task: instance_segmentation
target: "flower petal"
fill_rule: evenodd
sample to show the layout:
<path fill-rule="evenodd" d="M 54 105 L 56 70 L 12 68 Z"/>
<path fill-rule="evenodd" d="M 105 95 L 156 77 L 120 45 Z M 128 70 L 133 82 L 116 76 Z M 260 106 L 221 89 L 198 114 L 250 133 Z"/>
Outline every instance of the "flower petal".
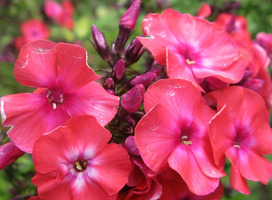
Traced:
<path fill-rule="evenodd" d="M 119 145 L 111 143 L 109 144 L 102 150 L 91 160 L 90 164 L 90 168 L 87 168 L 89 177 L 98 185 L 106 191 L 108 195 L 113 195 L 119 192 L 126 183 L 127 183 L 131 164 L 129 156 L 126 150 Z"/>
<path fill-rule="evenodd" d="M 236 190 L 243 194 L 249 195 L 250 194 L 250 190 L 246 181 L 246 180 L 241 174 L 238 167 L 237 169 L 235 166 L 231 166 L 230 181 L 231 186 Z"/>
<path fill-rule="evenodd" d="M 40 40 L 35 42 L 24 45 L 21 50 L 18 58 L 15 64 L 14 71 L 14 76 L 17 81 L 23 85 L 31 87 L 51 88 L 55 86 L 58 70 L 56 54 L 56 44 L 53 42 Z"/>
<path fill-rule="evenodd" d="M 94 116 L 101 125 L 104 126 L 112 120 L 117 112 L 119 105 L 119 97 L 109 94 L 102 86 L 95 82 L 92 82 L 87 85 L 79 90 L 75 91 L 72 95 L 67 95 L 66 99 L 65 106 L 68 112 L 72 116 L 83 115 L 85 114 Z"/>
<path fill-rule="evenodd" d="M 272 165 L 269 160 L 268 160 L 264 157 L 255 153 L 248 149 L 246 149 L 240 148 L 238 151 L 240 163 L 240 171 L 242 176 L 250 180 L 255 181 L 259 181 L 263 183 L 263 184 L 267 184 L 270 179 L 272 175 Z"/>
<path fill-rule="evenodd" d="M 220 181 L 220 179 L 218 178 L 212 178 L 205 175 L 201 170 L 201 169 L 197 163 L 193 154 L 191 151 L 190 147 L 186 146 L 187 145 L 179 144 L 175 149 L 170 156 L 168 160 L 169 166 L 180 174 L 180 175 L 186 183 L 188 187 L 191 192 L 197 195 L 206 195 L 212 192 L 217 188 Z"/>
<path fill-rule="evenodd" d="M 140 120 L 135 129 L 135 140 L 141 155 L 146 165 L 151 169 L 156 172 L 160 171 L 162 169 L 166 166 L 168 157 L 179 142 L 180 138 L 180 130 L 172 116 L 162 105 L 158 104 L 151 110 Z"/>
<path fill-rule="evenodd" d="M 88 66 L 87 61 L 87 53 L 85 49 L 77 45 L 75 45 L 64 43 L 58 43 L 56 46 L 57 57 L 59 62 L 60 71 L 59 72 L 58 81 L 58 85 L 62 88 L 67 92 L 73 92 L 79 89 L 84 86 L 90 82 L 95 80 L 99 78 L 99 76 L 95 73 L 93 69 Z"/>
<path fill-rule="evenodd" d="M 24 152 L 31 153 L 33 148 L 34 142 L 43 134 L 52 130 L 58 126 L 64 124 L 70 117 L 62 105 L 55 109 L 48 103 L 48 99 L 44 96 L 39 94 L 31 93 L 20 93 L 22 94 L 17 94 L 5 96 L 1 98 L 1 111 L 3 118 L 3 123 L 4 127 L 11 126 L 13 127 L 8 131 L 8 135 L 13 142 L 18 147 Z"/>

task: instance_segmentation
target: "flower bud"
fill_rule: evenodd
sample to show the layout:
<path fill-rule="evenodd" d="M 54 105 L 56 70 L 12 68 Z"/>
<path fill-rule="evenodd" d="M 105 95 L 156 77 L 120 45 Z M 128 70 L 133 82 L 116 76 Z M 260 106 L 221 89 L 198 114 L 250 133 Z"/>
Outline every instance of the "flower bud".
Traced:
<path fill-rule="evenodd" d="M 138 84 L 135 86 L 125 94 L 124 94 L 122 99 L 121 102 L 122 107 L 128 112 L 131 113 L 136 112 L 140 107 L 144 97 L 145 89 L 144 85 L 140 84 Z"/>
<path fill-rule="evenodd" d="M 136 24 L 138 16 L 140 11 L 140 7 L 141 1 L 139 0 L 134 0 L 130 7 L 129 8 L 124 14 L 121 18 L 119 25 L 119 33 L 115 42 L 114 47 L 114 51 L 120 53 L 122 52 L 125 45 L 130 35 Z"/>
<path fill-rule="evenodd" d="M 24 154 L 24 152 L 20 150 L 17 146 L 15 146 L 13 142 L 9 142 L 1 146 L 0 147 L 0 169 L 2 169 L 9 165 L 15 161 Z"/>
<path fill-rule="evenodd" d="M 104 83 L 103 86 L 104 84 L 104 88 L 109 89 L 113 89 L 114 85 L 114 82 L 112 78 L 107 78 Z"/>
<path fill-rule="evenodd" d="M 140 10 L 140 8 L 141 0 L 134 0 L 130 7 L 129 8 L 123 15 L 121 18 L 119 26 L 121 28 L 123 28 L 129 31 L 130 33 L 133 30 L 136 24 L 137 20 Z"/>
<path fill-rule="evenodd" d="M 117 81 L 121 80 L 124 74 L 126 69 L 125 62 L 123 59 L 120 59 L 115 65 L 113 68 L 113 73 L 115 76 Z"/>
<path fill-rule="evenodd" d="M 139 75 L 132 79 L 130 82 L 131 85 L 143 84 L 146 87 L 150 85 L 153 80 L 157 77 L 156 73 L 152 72 L 146 72 L 146 73 Z"/>
<path fill-rule="evenodd" d="M 272 58 L 272 34 L 267 33 L 263 32 L 259 32 L 261 33 L 258 33 L 256 37 L 257 43 L 265 49 L 269 57 Z"/>
<path fill-rule="evenodd" d="M 211 7 L 207 4 L 203 4 L 199 10 L 197 16 L 197 17 L 202 18 L 206 18 L 206 17 L 210 16 L 211 12 Z"/>
<path fill-rule="evenodd" d="M 132 64 L 138 61 L 142 54 L 144 53 L 145 49 L 141 43 L 140 43 L 138 39 L 133 39 L 129 45 L 127 47 L 125 51 L 125 58 L 126 62 L 129 62 L 127 63 Z"/>
<path fill-rule="evenodd" d="M 92 25 L 92 30 L 93 44 L 96 50 L 102 58 L 108 62 L 111 58 L 110 50 L 108 45 L 106 41 L 104 36 L 95 25 Z"/>
<path fill-rule="evenodd" d="M 140 156 L 140 155 L 137 145 L 136 145 L 134 136 L 131 136 L 127 137 L 125 141 L 124 146 L 128 151 L 129 153 L 136 156 Z"/>

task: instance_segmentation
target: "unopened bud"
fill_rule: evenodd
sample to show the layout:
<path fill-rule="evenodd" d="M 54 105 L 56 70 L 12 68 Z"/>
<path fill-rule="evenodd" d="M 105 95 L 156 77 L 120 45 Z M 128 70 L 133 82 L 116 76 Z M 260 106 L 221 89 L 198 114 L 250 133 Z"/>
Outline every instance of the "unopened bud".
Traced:
<path fill-rule="evenodd" d="M 92 25 L 92 30 L 93 44 L 96 50 L 102 58 L 108 62 L 111 58 L 110 50 L 108 45 L 106 41 L 104 36 L 95 25 Z"/>
<path fill-rule="evenodd" d="M 115 42 L 114 49 L 115 52 L 121 53 L 130 35 L 136 24 L 138 16 L 140 11 L 140 7 L 141 1 L 139 0 L 134 0 L 130 7 L 129 8 L 124 14 L 121 18 L 119 26 L 119 33 Z"/>
<path fill-rule="evenodd" d="M 261 33 L 258 33 L 256 37 L 257 43 L 265 49 L 269 57 L 272 57 L 272 34 L 263 32 L 259 32 Z"/>
<path fill-rule="evenodd" d="M 115 76 L 117 81 L 121 80 L 124 74 L 126 69 L 125 62 L 123 59 L 120 59 L 115 65 L 113 68 L 113 73 Z"/>
<path fill-rule="evenodd" d="M 104 84 L 104 88 L 108 89 L 112 89 L 114 86 L 114 82 L 112 78 L 107 78 L 104 83 L 103 86 Z"/>
<path fill-rule="evenodd" d="M 24 152 L 20 150 L 17 146 L 15 146 L 13 142 L 8 142 L 0 147 L 0 169 L 2 169 L 9 165 L 15 161 L 24 154 Z"/>
<path fill-rule="evenodd" d="M 130 82 L 131 85 L 143 84 L 146 87 L 150 85 L 153 80 L 157 77 L 157 74 L 153 72 L 146 72 L 146 73 L 139 75 L 132 79 Z"/>
<path fill-rule="evenodd" d="M 140 84 L 139 84 L 135 86 L 129 91 L 125 94 L 124 94 L 122 99 L 121 102 L 122 107 L 128 112 L 131 113 L 136 112 L 140 107 L 142 103 L 144 97 L 145 89 L 144 85 Z"/>
<path fill-rule="evenodd" d="M 265 82 L 264 80 L 257 78 L 249 78 L 241 85 L 244 87 L 252 90 L 258 93 L 261 93 L 263 90 Z"/>
<path fill-rule="evenodd" d="M 128 64 L 133 64 L 133 63 L 137 62 L 142 55 L 144 53 L 145 49 L 141 43 L 140 43 L 138 39 L 133 39 L 129 45 L 127 47 L 125 51 L 125 56 L 126 62 L 130 63 Z"/>
<path fill-rule="evenodd" d="M 140 8 L 141 0 L 134 0 L 130 7 L 129 8 L 123 15 L 121 18 L 120 22 L 119 27 L 126 29 L 131 32 L 134 28 L 136 24 L 137 20 L 140 10 Z"/>
<path fill-rule="evenodd" d="M 128 151 L 129 153 L 133 155 L 138 156 L 140 155 L 137 145 L 136 145 L 134 136 L 131 136 L 127 137 L 125 141 L 124 146 Z"/>

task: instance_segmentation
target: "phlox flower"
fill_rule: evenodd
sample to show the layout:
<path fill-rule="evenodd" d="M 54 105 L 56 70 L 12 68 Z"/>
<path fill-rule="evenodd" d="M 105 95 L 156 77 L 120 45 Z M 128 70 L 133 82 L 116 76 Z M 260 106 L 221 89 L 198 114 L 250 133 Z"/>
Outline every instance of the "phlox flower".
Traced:
<path fill-rule="evenodd" d="M 38 19 L 31 19 L 21 24 L 21 31 L 23 35 L 25 42 L 28 43 L 33 42 L 37 40 L 44 40 L 49 38 L 50 34 L 50 30 L 46 24 L 42 21 Z"/>
<path fill-rule="evenodd" d="M 206 105 L 199 89 L 195 87 L 192 83 L 185 80 L 175 79 L 168 79 L 166 80 L 160 80 L 149 87 L 144 98 L 144 107 L 146 114 L 139 122 L 135 129 L 135 140 L 144 162 L 150 169 L 157 173 L 161 172 L 169 167 L 176 171 L 186 183 L 190 191 L 197 195 L 206 195 L 214 191 L 218 187 L 220 180 L 218 179 L 226 174 L 215 166 L 210 142 L 208 132 L 208 122 L 214 116 L 215 111 L 210 108 Z"/>
<path fill-rule="evenodd" d="M 58 126 L 63 125 L 67 120 L 73 116 L 82 115 L 86 114 L 95 116 L 100 124 L 104 126 L 113 119 L 117 111 L 119 101 L 119 97 L 107 93 L 104 88 L 94 81 L 99 77 L 86 63 L 87 57 L 85 49 L 76 45 L 61 43 L 57 44 L 49 41 L 37 41 L 26 45 L 22 48 L 14 68 L 14 75 L 16 80 L 23 85 L 38 88 L 32 93 L 23 93 L 4 96 L 1 99 L 1 111 L 3 124 L 5 127 L 12 126 L 8 133 L 9 138 L 23 151 L 31 153 L 33 148 L 34 142 L 43 134 L 52 130 Z"/>
<path fill-rule="evenodd" d="M 142 27 L 145 37 L 138 37 L 139 41 L 151 52 L 157 62 L 162 65 L 166 65 L 167 69 L 167 75 L 171 78 L 179 78 L 188 80 L 192 82 L 201 89 L 199 85 L 206 77 L 215 77 L 222 81 L 229 83 L 236 83 L 242 78 L 245 68 L 242 62 L 238 61 L 240 55 L 236 45 L 231 40 L 227 33 L 223 31 L 216 30 L 212 24 L 206 20 L 186 14 L 182 14 L 172 9 L 166 9 L 160 14 L 148 14 L 143 21 Z"/>
<path fill-rule="evenodd" d="M 123 147 L 118 144 L 112 143 L 108 144 L 111 137 L 111 133 L 99 124 L 94 117 L 85 115 L 70 118 L 65 125 L 57 128 L 48 134 L 42 136 L 35 142 L 33 153 L 33 160 L 37 173 L 31 181 L 38 187 L 38 194 L 41 199 L 68 200 L 76 199 L 81 200 L 100 200 L 115 199 L 116 195 L 127 182 L 130 169 L 130 161 L 128 153 Z"/>
<path fill-rule="evenodd" d="M 249 194 L 250 192 L 246 179 L 257 181 L 267 184 L 272 174 L 272 164 L 262 155 L 271 154 L 272 152 L 271 144 L 272 142 L 272 131 L 269 124 L 269 113 L 265 106 L 265 103 L 261 96 L 254 92 L 239 86 L 233 86 L 225 89 L 219 95 L 217 102 L 217 108 L 219 112 L 216 115 L 211 121 L 209 127 L 210 138 L 216 163 L 218 165 L 224 165 L 225 159 L 227 156 L 231 163 L 231 167 L 230 182 L 233 188 L 244 194 Z"/>

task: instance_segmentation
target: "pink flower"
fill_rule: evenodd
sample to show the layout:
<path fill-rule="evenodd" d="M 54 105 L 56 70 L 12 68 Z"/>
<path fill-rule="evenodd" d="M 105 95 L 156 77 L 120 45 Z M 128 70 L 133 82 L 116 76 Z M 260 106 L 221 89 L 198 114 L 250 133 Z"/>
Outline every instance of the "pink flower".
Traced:
<path fill-rule="evenodd" d="M 49 18 L 51 18 L 61 25 L 61 26 L 66 27 L 71 30 L 73 29 L 74 24 L 73 17 L 74 11 L 74 7 L 70 0 L 66 0 L 62 1 L 62 2 L 60 5 L 59 3 L 54 1 L 49 0 L 45 2 L 44 6 L 44 10 L 46 14 Z"/>
<path fill-rule="evenodd" d="M 228 83 L 237 83 L 242 78 L 245 68 L 245 67 L 242 63 L 237 61 L 239 54 L 237 47 L 225 32 L 215 30 L 212 24 L 205 20 L 186 14 L 182 14 L 172 9 L 168 9 L 159 14 L 150 14 L 145 17 L 142 25 L 144 34 L 149 37 L 138 37 L 139 41 L 151 52 L 155 59 L 159 64 L 167 66 L 167 75 L 171 78 L 179 78 L 189 80 L 199 87 L 198 83 L 201 83 L 204 78 L 211 77 L 217 78 Z"/>
<path fill-rule="evenodd" d="M 130 169 L 130 161 L 128 153 L 124 148 L 117 144 L 112 143 L 108 144 L 111 137 L 111 133 L 100 125 L 93 116 L 77 116 L 68 120 L 65 126 L 59 127 L 50 133 L 40 137 L 35 144 L 33 152 L 33 160 L 37 173 L 31 181 L 38 187 L 38 194 L 41 199 L 52 199 L 56 200 L 65 199 L 73 199 L 88 200 L 86 199 L 98 200 L 111 199 L 111 196 L 116 195 L 127 182 Z"/>
<path fill-rule="evenodd" d="M 267 184 L 272 174 L 272 165 L 262 154 L 272 154 L 271 142 L 272 144 L 272 131 L 269 125 L 269 113 L 266 108 L 264 101 L 261 96 L 254 92 L 237 86 L 225 88 L 217 99 L 217 107 L 219 111 L 215 117 L 211 120 L 209 128 L 210 130 L 210 137 L 216 164 L 219 165 L 223 165 L 226 157 L 229 159 L 232 165 L 231 168 L 230 182 L 233 188 L 244 194 L 249 194 L 250 192 L 246 179 L 257 181 Z"/>
<path fill-rule="evenodd" d="M 141 155 L 146 165 L 155 172 L 158 173 L 169 167 L 176 171 L 183 178 L 191 192 L 197 195 L 205 195 L 214 191 L 218 186 L 219 182 L 219 178 L 225 175 L 223 171 L 217 168 L 214 163 L 212 151 L 208 133 L 208 122 L 214 116 L 215 112 L 206 105 L 199 90 L 191 83 L 185 80 L 172 79 L 160 80 L 149 87 L 144 98 L 144 109 L 147 114 L 140 120 L 135 129 L 135 140 Z"/>
<path fill-rule="evenodd" d="M 256 39 L 257 43 L 265 49 L 267 53 L 270 58 L 272 57 L 272 34 L 263 32 L 261 32 L 257 34 Z"/>
<path fill-rule="evenodd" d="M 58 126 L 63 125 L 67 120 L 73 116 L 82 115 L 86 114 L 95 116 L 100 124 L 104 126 L 113 119 L 117 111 L 119 101 L 119 97 L 107 93 L 104 88 L 94 81 L 99 77 L 86 63 L 87 57 L 86 50 L 77 45 L 61 43 L 57 44 L 49 41 L 37 41 L 26 45 L 22 48 L 15 65 L 14 72 L 15 79 L 23 85 L 38 88 L 32 93 L 24 93 L 5 96 L 1 97 L 1 112 L 4 126 L 13 126 L 8 132 L 8 135 L 15 145 L 25 152 L 31 153 L 33 148 L 34 142 L 43 134 L 52 130 Z"/>
<path fill-rule="evenodd" d="M 36 19 L 31 19 L 21 24 L 21 31 L 23 35 L 24 39 L 26 43 L 35 42 L 33 41 L 39 40 L 48 39 L 50 35 L 50 30 L 44 22 L 40 20 Z"/>

